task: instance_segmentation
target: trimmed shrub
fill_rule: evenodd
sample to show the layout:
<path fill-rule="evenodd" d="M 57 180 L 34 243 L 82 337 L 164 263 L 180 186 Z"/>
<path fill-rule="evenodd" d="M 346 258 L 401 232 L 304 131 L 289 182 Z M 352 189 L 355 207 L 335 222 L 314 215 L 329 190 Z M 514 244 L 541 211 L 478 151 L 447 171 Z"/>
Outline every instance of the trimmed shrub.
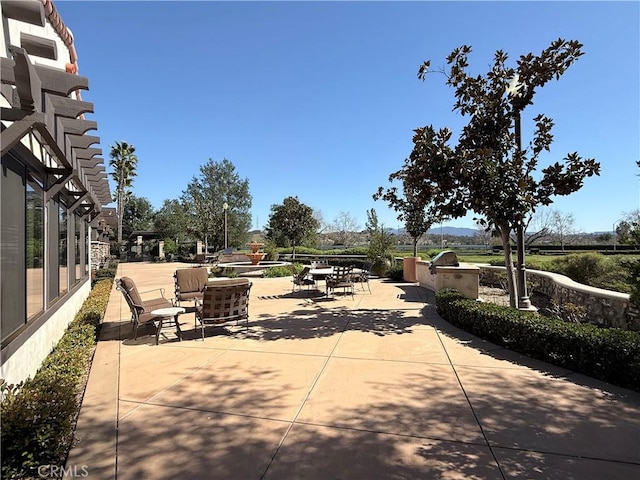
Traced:
<path fill-rule="evenodd" d="M 38 478 L 36 468 L 41 465 L 63 465 L 71 447 L 75 425 L 96 341 L 96 331 L 106 308 L 113 280 L 105 279 L 97 283 L 54 350 L 48 356 L 35 376 L 18 385 L 7 385 L 4 381 L 0 382 L 0 389 L 2 393 L 1 412 L 1 432 L 2 478 Z"/>
<path fill-rule="evenodd" d="M 595 252 L 572 254 L 557 258 L 553 262 L 553 271 L 560 273 L 579 283 L 596 287 L 607 288 L 610 282 L 618 277 L 622 269 L 618 263 L 612 258 Z"/>
<path fill-rule="evenodd" d="M 442 290 L 436 293 L 436 307 L 439 314 L 449 322 L 479 337 L 532 357 L 620 386 L 640 391 L 640 333 L 610 328 L 602 328 L 589 324 L 568 323 L 557 318 L 545 317 L 533 312 L 527 312 L 493 304 L 479 302 L 468 298 L 453 290 Z"/>
<path fill-rule="evenodd" d="M 635 308 L 640 309 L 640 258 L 635 260 L 629 261 L 622 265 L 627 269 L 629 281 L 630 287 L 630 302 Z"/>
<path fill-rule="evenodd" d="M 290 267 L 286 266 L 275 266 L 277 267 L 265 268 L 263 276 L 266 278 L 270 278 L 283 277 L 292 276 L 292 272 Z"/>

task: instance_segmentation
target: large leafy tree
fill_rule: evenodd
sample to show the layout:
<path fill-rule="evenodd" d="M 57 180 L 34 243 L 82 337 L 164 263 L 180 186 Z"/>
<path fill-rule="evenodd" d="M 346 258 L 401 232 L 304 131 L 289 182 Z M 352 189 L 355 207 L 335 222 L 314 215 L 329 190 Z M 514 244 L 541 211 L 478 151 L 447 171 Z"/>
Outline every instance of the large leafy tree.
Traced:
<path fill-rule="evenodd" d="M 207 163 L 200 167 L 200 175 L 192 179 L 182 195 L 182 203 L 186 209 L 189 220 L 190 233 L 199 238 L 203 239 L 207 250 L 212 247 L 216 250 L 223 248 L 225 235 L 224 204 L 228 204 L 227 219 L 228 245 L 238 247 L 245 244 L 248 238 L 248 232 L 251 226 L 251 217 L 250 210 L 252 203 L 248 180 L 240 178 L 232 162 L 224 158 L 220 163 L 210 158 Z"/>
<path fill-rule="evenodd" d="M 124 208 L 124 213 L 122 226 L 123 236 L 127 237 L 134 231 L 149 231 L 153 229 L 155 212 L 153 206 L 146 197 L 138 197 L 132 194 L 128 198 Z"/>
<path fill-rule="evenodd" d="M 295 247 L 303 244 L 305 240 L 310 238 L 316 234 L 320 226 L 318 221 L 312 208 L 300 202 L 297 197 L 288 197 L 284 199 L 282 204 L 275 204 L 271 206 L 271 211 L 266 228 L 266 238 L 270 240 L 280 247 L 293 247 L 293 256 L 295 259 Z"/>
<path fill-rule="evenodd" d="M 512 306 L 517 306 L 515 273 L 509 240 L 511 232 L 523 228 L 526 220 L 538 206 L 551 204 L 555 195 L 567 195 L 580 189 L 585 178 L 599 174 L 600 165 L 592 159 L 584 159 L 575 152 L 537 172 L 540 155 L 551 148 L 553 120 L 541 114 L 534 117 L 535 129 L 531 142 L 524 149 L 520 144 L 520 116 L 525 107 L 532 105 L 535 92 L 553 78 L 557 79 L 583 54 L 580 42 L 558 39 L 538 55 L 528 54 L 520 56 L 514 67 L 507 66 L 508 55 L 500 50 L 495 53 L 492 68 L 484 75 L 473 76 L 468 73 L 470 46 L 463 46 L 456 49 L 447 57 L 448 71 L 443 71 L 447 77 L 447 84 L 455 88 L 454 110 L 470 120 L 462 130 L 455 147 L 447 148 L 452 133 L 446 128 L 436 133 L 431 126 L 417 129 L 414 150 L 437 151 L 438 155 L 417 154 L 411 164 L 405 167 L 406 178 L 424 189 L 421 196 L 432 198 L 443 216 L 461 217 L 471 210 L 481 216 L 487 227 L 495 229 L 502 241 Z M 419 68 L 418 77 L 424 81 L 430 66 L 428 60 Z"/>
<path fill-rule="evenodd" d="M 189 236 L 188 231 L 189 221 L 187 216 L 187 212 L 183 204 L 179 200 L 173 199 L 168 199 L 163 202 L 163 206 L 159 209 L 154 218 L 154 230 L 164 239 L 170 239 L 178 243 L 186 241 Z"/>
<path fill-rule="evenodd" d="M 133 180 L 136 175 L 137 165 L 138 160 L 136 155 L 134 146 L 125 142 L 117 142 L 111 147 L 109 164 L 112 169 L 111 175 L 116 185 L 113 196 L 113 200 L 116 201 L 117 218 L 118 222 L 118 242 L 122 244 L 123 230 L 123 222 L 124 208 L 128 198 L 130 197 Z"/>
<path fill-rule="evenodd" d="M 419 148 L 414 150 L 409 158 L 405 160 L 404 168 L 389 175 L 389 182 L 400 181 L 402 185 L 402 192 L 399 191 L 397 186 L 392 186 L 386 189 L 379 187 L 377 192 L 372 196 L 376 200 L 382 199 L 397 212 L 397 219 L 404 223 L 406 231 L 412 237 L 413 251 L 413 256 L 417 257 L 417 246 L 420 239 L 431 227 L 435 223 L 441 220 L 430 198 L 426 193 L 431 190 L 423 189 L 421 184 L 414 182 L 408 178 L 406 169 L 413 165 L 412 156 L 419 158 L 426 154 L 437 154 L 437 152 L 423 152 Z"/>

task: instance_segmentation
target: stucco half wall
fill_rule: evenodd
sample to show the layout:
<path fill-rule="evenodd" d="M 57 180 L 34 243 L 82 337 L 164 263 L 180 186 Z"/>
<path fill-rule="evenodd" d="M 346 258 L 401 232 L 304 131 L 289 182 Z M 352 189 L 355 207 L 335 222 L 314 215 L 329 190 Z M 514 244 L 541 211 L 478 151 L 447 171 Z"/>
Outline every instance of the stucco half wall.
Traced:
<path fill-rule="evenodd" d="M 422 287 L 427 288 L 436 292 L 440 290 L 450 288 L 455 289 L 467 297 L 475 299 L 479 298 L 479 282 L 480 268 L 474 265 L 466 263 L 462 263 L 458 266 L 437 266 L 433 275 L 430 270 L 430 262 L 426 261 L 416 261 L 416 272 L 417 280 Z"/>

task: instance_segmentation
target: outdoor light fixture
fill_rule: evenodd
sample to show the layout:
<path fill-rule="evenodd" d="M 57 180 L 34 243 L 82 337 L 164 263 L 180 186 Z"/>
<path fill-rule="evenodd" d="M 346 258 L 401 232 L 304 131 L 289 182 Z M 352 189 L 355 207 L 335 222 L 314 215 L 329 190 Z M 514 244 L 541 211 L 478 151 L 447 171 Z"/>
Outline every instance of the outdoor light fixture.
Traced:
<path fill-rule="evenodd" d="M 229 206 L 227 202 L 224 202 L 222 206 L 224 211 L 224 248 L 226 249 L 228 248 L 228 244 L 227 223 L 227 211 Z"/>
<path fill-rule="evenodd" d="M 533 309 L 527 292 L 524 235 L 524 226 L 522 220 L 518 223 L 516 232 L 517 240 L 517 262 L 518 266 L 517 273 L 517 281 L 518 309 L 526 310 Z M 514 125 L 517 151 L 519 155 L 521 151 L 521 106 L 514 104 L 516 99 L 520 96 L 522 91 L 526 85 L 520 81 L 518 73 L 511 80 L 506 90 L 507 94 L 512 98 L 512 103 L 514 111 Z"/>

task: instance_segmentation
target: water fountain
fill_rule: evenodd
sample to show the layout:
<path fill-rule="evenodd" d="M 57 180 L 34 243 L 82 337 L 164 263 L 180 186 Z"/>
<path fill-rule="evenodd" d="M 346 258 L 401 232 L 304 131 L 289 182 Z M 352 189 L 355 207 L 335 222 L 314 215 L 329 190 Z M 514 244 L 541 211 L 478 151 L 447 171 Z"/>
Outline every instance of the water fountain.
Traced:
<path fill-rule="evenodd" d="M 245 255 L 251 260 L 252 265 L 258 265 L 264 258 L 266 253 L 257 251 L 265 244 L 257 242 L 252 242 L 247 245 L 251 248 L 251 252 Z"/>
<path fill-rule="evenodd" d="M 265 261 L 264 258 L 267 254 L 258 250 L 265 245 L 264 243 L 256 242 L 251 242 L 248 245 L 252 252 L 244 254 L 251 261 L 238 261 L 223 263 L 219 263 L 218 266 L 226 271 L 234 271 L 240 275 L 261 275 L 264 269 L 282 266 L 286 266 L 291 264 L 290 262 L 280 261 Z"/>

